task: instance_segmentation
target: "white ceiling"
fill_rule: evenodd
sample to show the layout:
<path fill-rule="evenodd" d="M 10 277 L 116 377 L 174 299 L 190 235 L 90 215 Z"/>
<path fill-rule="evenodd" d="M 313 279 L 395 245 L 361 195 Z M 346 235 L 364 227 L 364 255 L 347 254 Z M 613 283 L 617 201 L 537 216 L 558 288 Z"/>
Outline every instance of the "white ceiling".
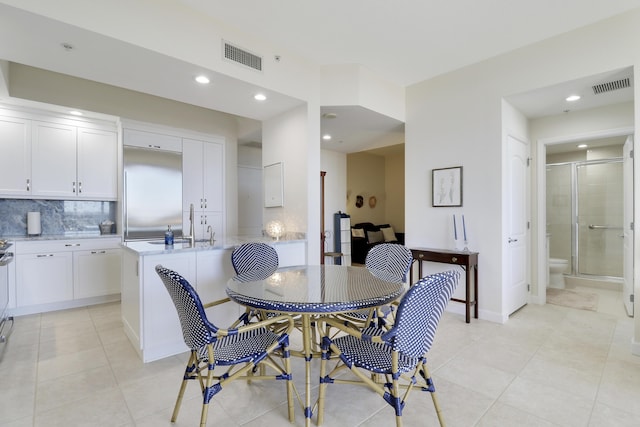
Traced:
<path fill-rule="evenodd" d="M 426 0 L 364 0 L 309 2 L 297 0 L 280 0 L 276 3 L 260 0 L 165 0 L 198 9 L 204 15 L 211 15 L 212 25 L 221 22 L 321 65 L 342 64 L 358 64 L 402 87 L 592 23 L 640 6 L 640 0 L 541 0 L 528 2 L 508 0 L 450 0 L 446 1 Z M 183 77 L 199 72 L 194 65 L 123 42 L 5 5 L 21 3 L 14 1 L 0 2 L 0 59 L 67 74 L 258 120 L 263 120 L 298 105 L 303 101 L 271 92 L 268 103 L 256 104 L 251 96 L 262 88 L 222 75 L 216 75 L 220 83 L 204 90 Z M 322 147 L 347 152 L 378 146 L 384 137 L 395 144 L 402 130 L 402 123 L 361 107 L 340 107 L 337 119 L 322 120 L 322 131 L 334 133 L 334 139 Z M 557 104 L 571 86 L 589 87 L 591 79 L 541 89 L 533 93 L 512 96 L 509 100 L 528 115 L 550 115 L 567 108 Z M 69 52 L 60 47 L 63 41 L 78 47 Z M 338 111 L 336 107 L 324 106 L 322 112 Z M 621 102 L 612 97 L 606 102 Z M 132 8 L 121 13 L 134 13 Z M 588 106 L 587 98 L 581 105 Z"/>

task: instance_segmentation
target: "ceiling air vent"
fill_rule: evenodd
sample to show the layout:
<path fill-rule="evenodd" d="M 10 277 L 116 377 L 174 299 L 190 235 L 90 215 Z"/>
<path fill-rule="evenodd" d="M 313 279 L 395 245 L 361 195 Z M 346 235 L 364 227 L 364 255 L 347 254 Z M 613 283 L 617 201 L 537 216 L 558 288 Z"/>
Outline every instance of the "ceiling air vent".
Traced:
<path fill-rule="evenodd" d="M 617 80 L 591 86 L 595 95 L 608 92 L 620 89 L 629 88 L 630 86 L 630 79 L 631 78 L 628 77 Z"/>
<path fill-rule="evenodd" d="M 228 42 L 223 40 L 223 44 L 224 58 L 231 61 L 238 63 L 258 71 L 262 71 L 262 57 L 254 54 L 238 47 Z"/>

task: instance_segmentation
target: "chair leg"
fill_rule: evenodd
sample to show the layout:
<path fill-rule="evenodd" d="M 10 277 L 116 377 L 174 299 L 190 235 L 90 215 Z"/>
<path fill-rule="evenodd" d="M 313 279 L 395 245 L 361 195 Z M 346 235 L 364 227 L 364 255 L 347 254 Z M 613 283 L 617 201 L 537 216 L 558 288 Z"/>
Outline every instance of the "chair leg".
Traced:
<path fill-rule="evenodd" d="M 216 391 L 212 392 L 213 378 L 213 366 L 208 366 L 207 375 L 205 382 L 205 386 L 203 390 L 203 404 L 202 408 L 201 415 L 200 427 L 206 427 L 206 423 L 208 414 L 209 404 L 211 399 Z"/>
<path fill-rule="evenodd" d="M 431 395 L 432 401 L 434 405 L 440 426 L 445 427 L 446 423 L 445 423 L 439 403 L 437 398 L 434 384 L 426 365 L 426 362 L 423 362 L 422 367 L 423 372 L 422 373 L 424 378 L 427 383 L 428 389 Z"/>
<path fill-rule="evenodd" d="M 197 358 L 194 352 L 191 352 L 190 357 L 187 363 L 181 384 L 172 415 L 171 422 L 176 422 L 186 388 L 188 379 L 193 379 L 194 372 L 197 374 L 198 365 L 197 364 Z"/>

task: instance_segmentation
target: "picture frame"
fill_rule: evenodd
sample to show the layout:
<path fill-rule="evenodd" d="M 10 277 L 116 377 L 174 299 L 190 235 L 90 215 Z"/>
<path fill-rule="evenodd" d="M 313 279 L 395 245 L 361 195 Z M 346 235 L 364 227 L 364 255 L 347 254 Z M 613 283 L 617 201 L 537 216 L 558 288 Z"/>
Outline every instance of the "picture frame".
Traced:
<path fill-rule="evenodd" d="M 432 170 L 432 207 L 458 207 L 462 206 L 463 198 L 463 181 L 462 166 L 442 168 Z"/>
<path fill-rule="evenodd" d="M 283 172 L 283 163 L 281 162 L 276 163 L 264 166 L 263 170 L 264 190 L 264 208 L 279 207 L 284 207 Z"/>

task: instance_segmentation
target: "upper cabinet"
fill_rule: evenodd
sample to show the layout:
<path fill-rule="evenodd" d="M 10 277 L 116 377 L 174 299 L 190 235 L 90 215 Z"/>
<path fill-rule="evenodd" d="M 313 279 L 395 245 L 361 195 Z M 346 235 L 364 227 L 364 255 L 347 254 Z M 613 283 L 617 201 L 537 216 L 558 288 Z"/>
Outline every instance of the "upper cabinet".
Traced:
<path fill-rule="evenodd" d="M 0 173 L 0 197 L 20 197 L 60 199 L 117 200 L 118 140 L 115 124 L 94 123 L 90 121 L 77 121 L 61 118 L 38 115 L 21 112 L 24 116 L 17 118 L 2 114 L 10 110 L 0 110 L 0 147 L 6 166 Z"/>
<path fill-rule="evenodd" d="M 190 204 L 194 206 L 194 220 L 196 238 L 209 238 L 207 230 L 211 225 L 211 230 L 218 236 L 224 233 L 223 227 L 224 223 L 223 217 L 224 199 L 224 141 L 204 141 L 184 138 L 182 142 L 183 154 L 183 232 L 189 233 L 190 217 Z"/>
<path fill-rule="evenodd" d="M 79 198 L 109 200 L 117 198 L 117 136 L 115 132 L 90 129 L 62 124 L 43 122 L 34 122 L 33 127 L 32 154 L 32 174 L 33 196 L 52 198 Z"/>
<path fill-rule="evenodd" d="M 2 168 L 0 168 L 0 194 L 6 197 L 23 196 L 29 196 L 31 193 L 31 121 L 26 119 L 0 116 L 0 141 L 1 157 L 4 159 Z"/>

